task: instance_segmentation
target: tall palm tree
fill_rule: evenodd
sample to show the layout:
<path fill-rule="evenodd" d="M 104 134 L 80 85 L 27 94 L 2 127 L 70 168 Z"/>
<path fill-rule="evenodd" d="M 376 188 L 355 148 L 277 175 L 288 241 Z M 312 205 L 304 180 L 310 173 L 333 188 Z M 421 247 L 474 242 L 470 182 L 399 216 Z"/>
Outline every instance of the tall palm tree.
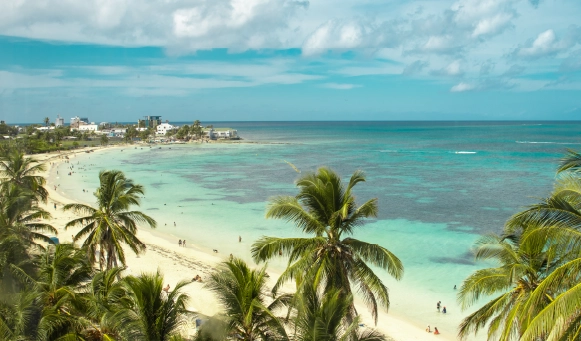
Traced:
<path fill-rule="evenodd" d="M 385 336 L 372 330 L 360 331 L 359 328 L 360 320 L 358 315 L 353 321 L 345 323 L 353 301 L 353 295 L 342 295 L 340 291 L 335 289 L 322 293 L 317 291 L 312 285 L 307 283 L 303 288 L 303 292 L 297 295 L 296 305 L 297 311 L 296 316 L 293 317 L 293 323 L 294 335 L 293 340 L 298 341 L 334 341 L 338 340 L 361 341 L 383 341 L 387 340 Z"/>
<path fill-rule="evenodd" d="M 144 194 L 144 190 L 141 185 L 135 184 L 120 171 L 101 171 L 99 175 L 100 185 L 94 193 L 97 200 L 97 208 L 78 203 L 65 205 L 63 210 L 71 210 L 79 214 L 84 214 L 85 216 L 73 220 L 66 224 L 65 229 L 76 226 L 83 227 L 74 237 L 74 242 L 86 236 L 82 246 L 87 249 L 91 263 L 95 262 L 95 254 L 99 251 L 99 267 L 109 269 L 117 267 L 118 263 L 125 264 L 125 254 L 123 250 L 123 244 L 127 245 L 131 250 L 137 254 L 145 250 L 146 246 L 136 237 L 137 229 L 137 223 L 144 223 L 153 228 L 157 227 L 154 219 L 139 211 L 130 211 L 131 206 L 140 204 L 140 196 Z"/>
<path fill-rule="evenodd" d="M 360 206 L 356 205 L 352 190 L 356 184 L 366 180 L 363 171 L 355 171 L 346 187 L 342 183 L 341 178 L 331 169 L 323 167 L 316 172 L 304 175 L 296 183 L 300 193 L 295 196 L 281 196 L 271 199 L 267 212 L 266 217 L 282 219 L 295 223 L 304 233 L 311 234 L 311 238 L 288 238 L 262 237 L 252 246 L 252 254 L 255 261 L 260 262 L 282 255 L 289 257 L 288 265 L 272 291 L 276 291 L 287 280 L 305 277 L 305 281 L 314 281 L 316 287 L 322 286 L 326 292 L 337 288 L 345 297 L 352 292 L 351 284 L 356 285 L 371 311 L 376 324 L 378 316 L 378 307 L 389 308 L 389 300 L 388 289 L 368 264 L 384 269 L 398 281 L 403 275 L 403 265 L 395 255 L 380 245 L 367 243 L 351 237 L 357 228 L 362 225 L 365 218 L 377 216 L 377 199 L 371 199 Z M 352 304 L 349 319 L 353 319 L 357 312 Z"/>
<path fill-rule="evenodd" d="M 274 300 L 271 304 L 267 306 L 266 268 L 262 268 L 255 270 L 250 269 L 246 263 L 238 258 L 234 258 L 230 261 L 223 263 L 217 271 L 211 274 L 206 286 L 217 295 L 225 310 L 222 325 L 218 321 L 219 328 L 229 335 L 236 335 L 234 339 L 247 341 L 260 340 L 289 340 L 281 320 L 274 316 L 273 311 L 283 306 L 287 301 L 288 296 L 282 296 Z M 204 335 L 208 329 L 213 329 L 214 325 L 210 324 L 202 327 L 200 334 Z M 200 340 L 209 340 L 213 338 L 209 337 L 199 337 Z M 213 340 L 224 340 L 222 338 Z"/>
<path fill-rule="evenodd" d="M 475 256 L 477 260 L 493 260 L 498 266 L 477 270 L 464 281 L 458 294 L 458 299 L 463 309 L 470 306 L 483 296 L 498 295 L 476 311 L 465 318 L 460 325 L 459 335 L 463 340 L 472 333 L 476 333 L 488 325 L 488 340 L 519 340 L 527 326 L 527 317 L 532 315 L 550 302 L 547 296 L 543 298 L 536 307 L 526 307 L 532 293 L 546 276 L 553 270 L 566 255 L 561 253 L 558 246 L 551 243 L 551 238 L 541 230 L 531 228 L 514 235 L 499 236 L 494 234 L 481 237 L 476 244 Z"/>
<path fill-rule="evenodd" d="M 47 190 L 43 187 L 46 183 L 45 178 L 36 174 L 46 170 L 45 165 L 33 159 L 25 157 L 24 153 L 14 149 L 0 158 L 0 181 L 4 187 L 5 184 L 11 183 L 30 191 L 34 193 L 36 198 L 40 201 L 46 202 L 48 195 Z"/>
<path fill-rule="evenodd" d="M 120 308 L 113 318 L 117 323 L 124 339 L 131 340 L 156 341 L 168 341 L 179 335 L 183 326 L 187 323 L 187 317 L 192 314 L 185 307 L 189 298 L 187 294 L 182 293 L 183 288 L 189 283 L 179 282 L 167 296 L 163 290 L 163 276 L 158 272 L 154 274 L 142 274 L 138 277 L 128 276 L 123 279 L 123 285 L 127 295 L 120 300 Z"/>
<path fill-rule="evenodd" d="M 50 119 L 49 117 L 45 117 L 43 121 L 45 125 L 46 126 L 48 127 L 50 123 Z"/>

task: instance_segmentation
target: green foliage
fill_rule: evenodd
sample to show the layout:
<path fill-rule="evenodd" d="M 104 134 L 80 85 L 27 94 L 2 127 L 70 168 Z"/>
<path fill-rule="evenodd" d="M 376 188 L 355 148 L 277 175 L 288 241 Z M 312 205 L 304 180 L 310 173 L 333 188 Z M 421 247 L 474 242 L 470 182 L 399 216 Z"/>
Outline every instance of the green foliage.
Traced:
<path fill-rule="evenodd" d="M 88 256 L 91 262 L 96 262 L 96 253 L 100 255 L 98 261 L 100 269 L 118 267 L 118 262 L 125 265 L 125 256 L 122 246 L 124 244 L 137 254 L 145 250 L 145 245 L 136 237 L 137 229 L 137 223 L 143 223 L 153 228 L 157 227 L 154 219 L 139 211 L 130 211 L 131 206 L 139 206 L 141 197 L 144 193 L 143 187 L 126 178 L 122 171 L 113 171 L 101 171 L 99 175 L 100 186 L 94 193 L 97 203 L 97 208 L 82 204 L 69 204 L 64 206 L 64 210 L 71 210 L 84 216 L 73 220 L 66 224 L 65 228 L 79 226 L 83 228 L 76 234 L 74 240 L 76 241 L 84 237 L 83 247 L 87 248 Z"/>
<path fill-rule="evenodd" d="M 281 321 L 275 317 L 273 311 L 283 306 L 285 302 L 284 297 L 275 299 L 271 304 L 267 304 L 266 271 L 264 267 L 253 271 L 242 260 L 235 258 L 233 260 L 223 263 L 221 267 L 211 275 L 206 286 L 216 294 L 225 311 L 223 318 L 203 327 L 200 337 L 213 338 L 216 333 L 216 324 L 228 334 L 235 334 L 239 340 L 289 340 Z"/>
<path fill-rule="evenodd" d="M 466 337 L 471 333 L 488 326 L 488 339 L 536 341 L 541 340 L 564 341 L 579 340 L 581 333 L 581 311 L 578 306 L 581 299 L 581 181 L 579 174 L 581 156 L 577 152 L 569 151 L 560 165 L 554 191 L 550 196 L 516 214 L 506 222 L 504 237 L 494 236 L 483 237 L 477 245 L 476 252 L 477 259 L 494 259 L 500 266 L 477 271 L 465 280 L 459 293 L 459 300 L 465 307 L 474 303 L 480 296 L 500 294 L 465 319 L 460 328 L 460 336 Z"/>
<path fill-rule="evenodd" d="M 354 172 L 346 188 L 338 175 L 328 168 L 320 168 L 316 173 L 306 174 L 296 182 L 300 193 L 294 197 L 276 197 L 271 200 L 265 217 L 282 219 L 292 222 L 304 232 L 313 235 L 311 238 L 287 238 L 263 237 L 254 243 L 252 250 L 253 257 L 258 263 L 281 255 L 289 258 L 287 267 L 278 280 L 273 290 L 275 292 L 288 280 L 295 279 L 301 284 L 311 283 L 325 291 L 338 290 L 346 297 L 352 293 L 351 282 L 357 287 L 377 323 L 378 307 L 389 308 L 389 298 L 388 289 L 368 265 L 372 265 L 385 270 L 397 280 L 403 276 L 403 265 L 395 255 L 380 245 L 367 243 L 350 237 L 363 223 L 364 218 L 377 216 L 377 199 L 371 199 L 360 206 L 356 205 L 352 190 L 355 185 L 366 180 L 362 171 Z M 354 319 L 355 309 L 352 304 L 348 319 Z"/>

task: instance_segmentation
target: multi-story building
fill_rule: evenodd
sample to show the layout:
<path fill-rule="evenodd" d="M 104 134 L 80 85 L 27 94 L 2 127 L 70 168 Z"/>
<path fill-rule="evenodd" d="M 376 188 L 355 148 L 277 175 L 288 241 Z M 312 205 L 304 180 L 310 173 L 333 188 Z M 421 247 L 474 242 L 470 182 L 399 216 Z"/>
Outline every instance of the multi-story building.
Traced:
<path fill-rule="evenodd" d="M 77 129 L 81 126 L 88 124 L 89 124 L 88 118 L 81 118 L 77 116 L 72 118 L 71 117 L 70 125 L 71 129 Z"/>
<path fill-rule="evenodd" d="M 151 128 L 155 129 L 157 126 L 161 124 L 161 116 L 144 116 L 144 120 L 138 120 L 138 126 L 140 127 Z"/>
<path fill-rule="evenodd" d="M 59 127 L 64 126 L 64 118 L 60 117 L 60 115 L 57 115 L 57 117 L 55 121 L 55 127 Z"/>
<path fill-rule="evenodd" d="M 177 128 L 177 127 L 170 124 L 166 122 L 167 123 L 164 123 L 157 125 L 156 130 L 156 135 L 166 135 L 167 132 L 173 130 Z"/>

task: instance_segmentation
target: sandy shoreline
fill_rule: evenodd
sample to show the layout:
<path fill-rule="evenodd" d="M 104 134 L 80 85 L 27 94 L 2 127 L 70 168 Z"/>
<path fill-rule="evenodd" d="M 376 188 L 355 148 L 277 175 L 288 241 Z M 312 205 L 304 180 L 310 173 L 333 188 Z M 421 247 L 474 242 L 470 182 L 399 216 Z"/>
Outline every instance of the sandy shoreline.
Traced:
<path fill-rule="evenodd" d="M 184 280 L 189 281 L 197 274 L 205 278 L 218 264 L 226 259 L 227 255 L 208 253 L 206 248 L 192 244 L 188 244 L 187 248 L 178 247 L 175 237 L 147 228 L 143 228 L 138 231 L 138 238 L 147 245 L 147 251 L 138 257 L 127 249 L 126 258 L 129 273 L 136 274 L 143 272 L 152 272 L 158 269 L 163 273 L 165 280 L 173 288 L 177 282 Z M 62 205 L 78 201 L 72 199 L 72 195 L 59 188 L 52 171 L 61 163 L 66 161 L 65 154 L 71 161 L 79 154 L 85 154 L 85 149 L 76 152 L 54 153 L 32 156 L 37 160 L 45 162 L 48 170 L 43 174 L 47 179 L 46 187 L 49 192 L 49 201 L 45 208 L 54 217 L 49 221 L 59 232 L 58 238 L 64 242 L 70 242 L 78 229 L 64 230 L 64 225 L 76 217 L 74 213 L 62 211 Z M 376 329 L 397 341 L 420 340 L 455 340 L 456 330 L 449 331 L 439 330 L 443 333 L 437 336 L 425 332 L 424 328 L 395 315 L 381 312 Z M 213 294 L 204 288 L 202 283 L 193 282 L 185 287 L 185 292 L 190 295 L 190 309 L 209 316 L 216 314 L 220 311 L 220 306 Z M 362 315 L 364 322 L 367 326 L 374 326 L 365 306 L 361 306 L 357 308 Z M 87 148 L 99 153 L 118 149 L 127 148 L 127 144 L 108 147 Z M 270 270 L 272 283 L 278 276 Z M 56 202 L 57 210 L 53 209 Z"/>

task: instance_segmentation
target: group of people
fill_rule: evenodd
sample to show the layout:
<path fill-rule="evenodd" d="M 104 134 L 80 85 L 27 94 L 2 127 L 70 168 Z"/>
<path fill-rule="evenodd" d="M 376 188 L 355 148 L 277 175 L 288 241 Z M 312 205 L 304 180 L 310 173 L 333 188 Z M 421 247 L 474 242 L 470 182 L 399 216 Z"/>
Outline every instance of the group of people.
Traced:
<path fill-rule="evenodd" d="M 186 240 L 183 240 L 182 242 L 181 238 L 178 243 L 180 247 L 186 247 Z"/>
<path fill-rule="evenodd" d="M 441 301 L 438 301 L 437 304 L 437 308 L 438 312 L 440 312 L 441 306 Z M 446 314 L 447 312 L 446 307 L 444 306 L 441 311 L 442 313 Z"/>
<path fill-rule="evenodd" d="M 441 333 L 439 332 L 437 327 L 434 327 L 434 335 L 438 335 Z M 430 333 L 432 332 L 431 329 L 430 325 L 428 325 L 426 329 L 426 332 Z"/>

